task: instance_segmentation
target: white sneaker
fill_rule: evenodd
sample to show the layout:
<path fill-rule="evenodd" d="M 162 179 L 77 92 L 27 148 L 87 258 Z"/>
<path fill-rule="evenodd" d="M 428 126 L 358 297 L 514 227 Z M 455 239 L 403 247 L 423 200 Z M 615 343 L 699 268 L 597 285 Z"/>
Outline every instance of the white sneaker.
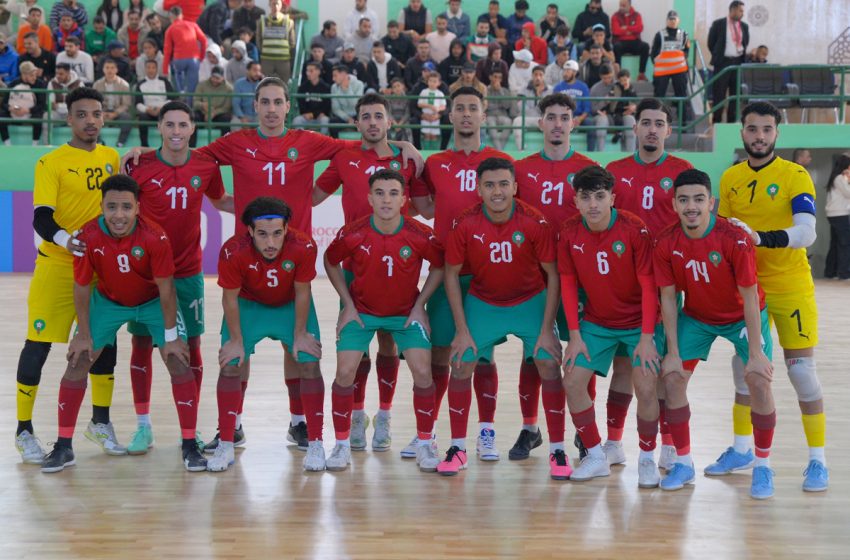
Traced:
<path fill-rule="evenodd" d="M 213 457 L 207 461 L 207 470 L 213 472 L 221 472 L 226 470 L 235 462 L 234 446 L 232 442 L 227 442 L 219 441 L 218 445 L 215 449 Z"/>
<path fill-rule="evenodd" d="M 348 445 L 336 444 L 326 462 L 326 469 L 330 471 L 343 471 L 351 464 L 351 450 Z"/>
<path fill-rule="evenodd" d="M 660 473 L 654 460 L 650 459 L 643 459 L 639 461 L 638 470 L 639 473 L 638 484 L 640 488 L 656 488 L 660 482 Z"/>
<path fill-rule="evenodd" d="M 127 448 L 118 443 L 112 422 L 106 424 L 100 423 L 96 424 L 90 421 L 84 434 L 86 438 L 99 446 L 106 454 L 117 456 L 128 454 Z"/>
<path fill-rule="evenodd" d="M 677 454 L 675 446 L 669 445 L 662 445 L 659 458 L 658 465 L 659 469 L 667 471 L 671 470 L 677 459 Z"/>
<path fill-rule="evenodd" d="M 324 471 L 326 467 L 325 451 L 321 440 L 309 441 L 307 454 L 303 461 L 303 467 L 305 471 L 317 472 Z"/>
<path fill-rule="evenodd" d="M 400 453 L 401 458 L 408 459 L 416 458 L 418 455 L 418 436 L 414 436 L 411 440 L 408 445 L 403 448 Z M 436 435 L 432 433 L 431 445 L 435 455 L 439 455 L 439 448 L 438 450 Z"/>
<path fill-rule="evenodd" d="M 626 456 L 624 451 L 622 441 L 615 441 L 607 440 L 603 445 L 603 450 L 608 460 L 609 465 L 614 465 L 626 463 Z"/>
<path fill-rule="evenodd" d="M 498 461 L 500 458 L 500 454 L 495 445 L 495 430 L 486 428 L 481 430 L 478 439 L 476 448 L 479 460 L 486 461 Z"/>
<path fill-rule="evenodd" d="M 578 467 L 575 468 L 570 476 L 570 481 L 585 481 L 600 477 L 605 477 L 610 475 L 610 466 L 605 456 L 601 456 L 587 455 L 581 462 Z"/>
<path fill-rule="evenodd" d="M 421 472 L 437 472 L 437 467 L 441 461 L 437 454 L 435 447 L 432 442 L 432 444 L 421 445 L 417 446 L 416 462 Z"/>
<path fill-rule="evenodd" d="M 15 440 L 15 444 L 24 464 L 34 464 L 38 465 L 42 464 L 44 457 L 46 453 L 41 444 L 40 440 L 26 429 L 16 436 Z"/>
<path fill-rule="evenodd" d="M 350 434 L 349 438 L 351 449 L 357 451 L 365 450 L 367 445 L 366 434 L 366 430 L 369 425 L 369 417 L 361 410 L 359 411 L 353 411 L 352 416 Z"/>
<path fill-rule="evenodd" d="M 374 431 L 371 446 L 372 444 L 372 450 L 378 452 L 388 451 L 390 448 L 392 440 L 391 433 L 391 426 L 390 417 L 387 415 L 378 414 L 373 417 L 373 423 Z"/>

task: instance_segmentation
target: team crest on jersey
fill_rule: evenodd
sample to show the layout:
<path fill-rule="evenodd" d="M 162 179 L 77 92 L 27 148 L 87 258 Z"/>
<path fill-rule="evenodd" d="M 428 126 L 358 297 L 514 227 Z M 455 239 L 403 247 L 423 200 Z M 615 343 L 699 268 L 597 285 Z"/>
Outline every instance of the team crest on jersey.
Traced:
<path fill-rule="evenodd" d="M 138 260 L 139 260 L 144 256 L 145 252 L 143 248 L 139 246 L 134 246 L 131 250 L 131 255 L 137 259 Z"/>
<path fill-rule="evenodd" d="M 711 263 L 717 268 L 722 261 L 722 257 L 720 253 L 716 251 L 713 251 L 709 253 L 708 258 Z"/>
<path fill-rule="evenodd" d="M 112 175 L 114 170 L 113 166 L 111 164 L 107 163 L 105 166 L 105 169 L 108 174 Z"/>
<path fill-rule="evenodd" d="M 294 162 L 297 160 L 299 154 L 297 149 L 293 147 L 288 150 L 287 154 L 288 158 Z"/>
<path fill-rule="evenodd" d="M 399 171 L 401 168 L 401 164 L 397 161 L 394 160 L 390 162 L 390 169 L 391 169 L 395 171 Z"/>
<path fill-rule="evenodd" d="M 36 319 L 33 324 L 33 327 L 38 334 L 40 334 L 46 327 L 46 322 L 42 319 Z"/>
<path fill-rule="evenodd" d="M 770 196 L 772 200 L 774 200 L 779 191 L 779 185 L 778 185 L 774 183 L 768 186 L 766 191 L 769 196 Z"/>
<path fill-rule="evenodd" d="M 193 176 L 190 180 L 190 186 L 197 191 L 202 185 L 202 181 L 200 177 L 196 175 L 197 176 Z"/>
<path fill-rule="evenodd" d="M 407 260 L 412 254 L 412 249 L 408 246 L 404 246 L 399 250 L 399 255 L 403 260 Z"/>
<path fill-rule="evenodd" d="M 286 260 L 282 262 L 281 267 L 284 271 L 289 272 L 291 272 L 295 267 L 295 265 L 293 261 L 289 260 Z"/>
<path fill-rule="evenodd" d="M 661 187 L 665 192 L 670 190 L 673 186 L 673 182 L 674 183 L 672 179 L 668 177 L 665 177 L 661 179 L 660 184 Z"/>
<path fill-rule="evenodd" d="M 511 238 L 516 245 L 520 246 L 525 242 L 525 238 L 524 234 L 520 231 L 516 231 L 512 234 Z"/>
<path fill-rule="evenodd" d="M 615 254 L 620 257 L 624 254 L 626 250 L 626 246 L 624 242 L 617 240 L 612 245 L 612 249 Z"/>
<path fill-rule="evenodd" d="M 570 173 L 567 177 L 568 184 L 573 185 L 573 181 L 575 176 L 575 173 Z"/>

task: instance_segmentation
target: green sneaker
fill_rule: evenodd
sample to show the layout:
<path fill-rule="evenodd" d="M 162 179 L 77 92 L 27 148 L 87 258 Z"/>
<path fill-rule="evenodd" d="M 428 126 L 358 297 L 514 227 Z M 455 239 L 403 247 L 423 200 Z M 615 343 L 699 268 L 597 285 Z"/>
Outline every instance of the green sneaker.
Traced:
<path fill-rule="evenodd" d="M 151 426 L 139 426 L 137 430 L 132 434 L 130 443 L 127 447 L 127 450 L 130 455 L 142 455 L 148 452 L 149 448 L 153 447 L 154 441 Z"/>
<path fill-rule="evenodd" d="M 203 452 L 206 444 L 202 438 L 200 430 L 196 430 L 195 439 L 196 444 L 199 450 L 199 451 Z"/>

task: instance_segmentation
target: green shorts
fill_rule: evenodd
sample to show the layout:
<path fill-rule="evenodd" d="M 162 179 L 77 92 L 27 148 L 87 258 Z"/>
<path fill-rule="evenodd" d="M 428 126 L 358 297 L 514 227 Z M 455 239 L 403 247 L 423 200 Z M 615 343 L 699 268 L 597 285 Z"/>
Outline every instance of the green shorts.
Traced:
<path fill-rule="evenodd" d="M 703 361 L 708 359 L 711 346 L 717 337 L 721 337 L 731 342 L 735 348 L 736 352 L 746 365 L 749 355 L 749 349 L 745 321 L 741 321 L 724 325 L 709 325 L 680 312 L 678 318 L 678 331 L 679 353 L 683 361 L 698 359 Z M 761 312 L 761 332 L 762 350 L 768 359 L 772 359 L 772 340 L 768 313 L 764 308 Z"/>
<path fill-rule="evenodd" d="M 295 317 L 295 305 L 294 301 L 279 307 L 269 306 L 239 297 L 238 301 L 244 350 L 246 358 L 254 353 L 256 345 L 265 338 L 279 341 L 291 349 L 294 339 Z M 320 341 L 320 332 L 314 304 L 311 300 L 310 312 L 307 320 L 306 331 Z M 319 358 L 300 351 L 296 357 L 296 362 L 318 362 Z M 231 338 L 225 321 L 223 318 L 221 332 L 221 342 L 222 346 Z"/>
<path fill-rule="evenodd" d="M 565 342 L 569 342 L 569 329 L 562 301 L 559 305 L 556 317 L 556 325 L 559 339 Z M 579 286 L 578 293 L 578 318 L 580 322 L 583 318 L 583 312 L 587 301 L 587 297 L 585 291 Z"/>
<path fill-rule="evenodd" d="M 479 360 L 493 361 L 494 346 L 506 341 L 507 335 L 511 334 L 521 339 L 523 343 L 523 359 L 533 358 L 555 360 L 550 354 L 541 349 L 533 357 L 533 351 L 539 337 L 545 309 L 546 297 L 546 289 L 528 300 L 514 306 L 498 306 L 487 303 L 472 295 L 467 296 L 464 303 L 464 309 L 471 336 L 478 349 L 477 356 L 468 348 L 461 358 L 464 363 Z"/>
<path fill-rule="evenodd" d="M 405 328 L 406 316 L 394 316 L 382 317 L 360 313 L 360 317 L 365 326 L 360 326 L 356 321 L 351 321 L 343 327 L 337 340 L 337 351 L 357 351 L 368 353 L 369 345 L 378 329 L 390 333 L 398 348 L 400 353 L 412 348 L 431 349 L 431 343 L 422 325 L 416 322 Z"/>
<path fill-rule="evenodd" d="M 203 273 L 192 276 L 174 279 L 178 308 L 185 322 L 187 337 L 196 337 L 201 335 L 205 332 L 204 325 L 204 280 Z M 150 336 L 149 331 L 141 324 L 131 321 L 128 325 L 128 333 L 139 336 Z"/>
<path fill-rule="evenodd" d="M 106 298 L 95 287 L 92 291 L 90 303 L 90 315 L 89 322 L 94 350 L 99 350 L 105 346 L 114 344 L 117 333 L 121 326 L 132 321 L 145 327 L 157 346 L 163 347 L 165 343 L 164 336 L 165 327 L 159 297 L 135 307 L 123 306 Z M 178 335 L 182 338 L 186 338 L 186 334 L 179 308 L 177 314 Z"/>
<path fill-rule="evenodd" d="M 434 347 L 446 347 L 450 346 L 456 333 L 454 320 L 444 287 L 444 284 L 440 284 L 429 300 L 426 306 L 426 310 L 428 314 L 431 331 L 431 341 Z M 464 275 L 459 277 L 462 295 L 463 299 L 466 300 L 473 275 Z"/>
<path fill-rule="evenodd" d="M 614 358 L 622 345 L 623 355 L 631 358 L 640 340 L 641 328 L 625 329 L 611 329 L 586 321 L 582 321 L 580 328 L 581 335 L 591 358 L 589 362 L 582 354 L 575 359 L 575 366 L 589 369 L 606 378 Z M 640 361 L 633 361 L 631 365 L 636 366 L 640 365 Z M 657 330 L 655 340 L 657 346 Z"/>

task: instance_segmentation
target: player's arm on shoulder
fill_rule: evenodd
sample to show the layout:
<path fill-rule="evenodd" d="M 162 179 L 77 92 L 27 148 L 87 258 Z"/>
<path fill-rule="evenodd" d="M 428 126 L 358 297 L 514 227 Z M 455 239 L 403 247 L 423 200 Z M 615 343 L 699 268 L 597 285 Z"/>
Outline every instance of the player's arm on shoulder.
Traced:
<path fill-rule="evenodd" d="M 229 194 L 224 194 L 221 198 L 215 199 L 210 199 L 210 203 L 218 210 L 226 213 L 235 214 L 235 206 L 233 196 Z"/>

